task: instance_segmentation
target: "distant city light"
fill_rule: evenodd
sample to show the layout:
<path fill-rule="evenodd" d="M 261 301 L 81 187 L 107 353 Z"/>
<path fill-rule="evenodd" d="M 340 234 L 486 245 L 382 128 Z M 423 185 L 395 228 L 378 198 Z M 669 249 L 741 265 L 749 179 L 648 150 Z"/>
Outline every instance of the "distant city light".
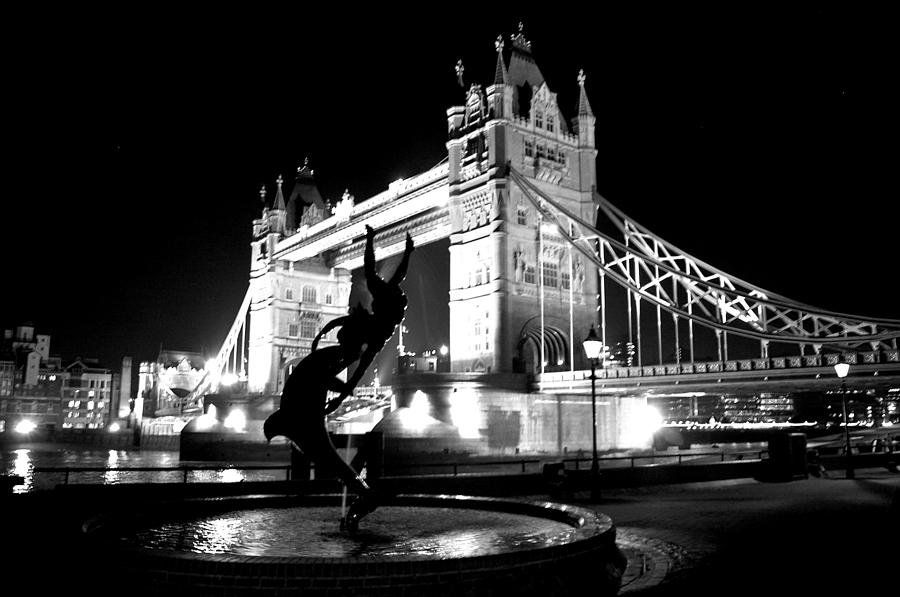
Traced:
<path fill-rule="evenodd" d="M 440 355 L 442 356 L 446 356 L 448 353 L 449 348 L 445 345 L 442 345 L 439 350 L 440 350 Z"/>
<path fill-rule="evenodd" d="M 221 384 L 226 386 L 230 386 L 238 382 L 238 376 L 233 373 L 225 373 L 221 379 Z"/>
<path fill-rule="evenodd" d="M 196 422 L 196 427 L 198 431 L 205 431 L 210 429 L 216 425 L 217 421 L 214 412 L 214 407 L 210 406 L 210 411 L 203 415 L 197 417 Z"/>
<path fill-rule="evenodd" d="M 24 418 L 23 420 L 19 421 L 15 427 L 16 432 L 24 435 L 28 434 L 32 432 L 36 429 L 37 425 L 33 422 Z"/>
<path fill-rule="evenodd" d="M 243 432 L 246 427 L 246 416 L 242 409 L 235 408 L 230 411 L 224 422 L 225 427 L 238 432 Z"/>
<path fill-rule="evenodd" d="M 648 447 L 651 443 L 653 435 L 663 424 L 663 418 L 657 409 L 647 405 L 641 405 L 623 413 L 623 428 L 622 441 L 623 447 Z"/>
<path fill-rule="evenodd" d="M 457 428 L 462 438 L 479 438 L 481 435 L 480 430 L 481 426 L 481 413 L 476 395 L 472 390 L 460 389 L 450 395 L 450 414 L 452 422 Z"/>
<path fill-rule="evenodd" d="M 120 429 L 120 424 L 117 422 L 113 422 L 108 428 L 109 432 L 114 433 L 118 432 Z"/>
<path fill-rule="evenodd" d="M 222 482 L 231 483 L 244 481 L 244 476 L 239 470 L 232 468 L 226 469 L 219 472 L 219 477 Z"/>

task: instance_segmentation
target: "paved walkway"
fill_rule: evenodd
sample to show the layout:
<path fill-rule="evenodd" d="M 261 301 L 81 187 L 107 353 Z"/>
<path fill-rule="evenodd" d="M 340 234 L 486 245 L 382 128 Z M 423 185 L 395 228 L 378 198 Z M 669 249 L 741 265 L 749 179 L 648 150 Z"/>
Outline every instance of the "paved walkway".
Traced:
<path fill-rule="evenodd" d="M 813 478 L 785 483 L 764 483 L 748 479 L 604 491 L 601 501 L 585 504 L 611 516 L 619 531 L 618 540 L 629 561 L 620 595 L 760 595 L 771 594 L 864 595 L 895 595 L 900 589 L 900 475 L 883 469 L 858 470 L 856 480 L 844 480 L 842 471 L 833 471 L 829 478 Z"/>

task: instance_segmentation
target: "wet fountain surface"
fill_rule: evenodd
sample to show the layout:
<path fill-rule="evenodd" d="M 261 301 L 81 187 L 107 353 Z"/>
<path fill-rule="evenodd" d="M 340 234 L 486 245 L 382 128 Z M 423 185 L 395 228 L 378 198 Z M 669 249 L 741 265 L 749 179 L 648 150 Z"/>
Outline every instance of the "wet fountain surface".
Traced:
<path fill-rule="evenodd" d="M 119 509 L 87 520 L 82 527 L 91 550 L 109 554 L 116 570 L 125 578 L 138 574 L 148 582 L 141 590 L 146 594 L 251 595 L 267 587 L 277 588 L 276 594 L 331 595 L 336 589 L 342 594 L 389 595 L 410 594 L 471 595 L 566 595 L 586 581 L 596 586 L 598 594 L 615 594 L 626 562 L 615 544 L 615 530 L 609 517 L 577 506 L 549 502 L 452 495 L 402 495 L 386 497 L 383 505 L 362 520 L 357 534 L 340 531 L 341 495 L 323 495 L 251 495 L 156 502 L 137 509 Z"/>
<path fill-rule="evenodd" d="M 147 548 L 186 551 L 195 553 L 255 556 L 321 558 L 368 558 L 401 557 L 409 559 L 438 559 L 498 554 L 563 544 L 574 537 L 577 529 L 565 523 L 511 513 L 460 509 L 386 506 L 366 517 L 358 532 L 352 535 L 338 529 L 340 510 L 330 507 L 278 508 L 245 509 L 194 520 L 172 521 L 138 530 L 124 539 L 125 543 Z"/>

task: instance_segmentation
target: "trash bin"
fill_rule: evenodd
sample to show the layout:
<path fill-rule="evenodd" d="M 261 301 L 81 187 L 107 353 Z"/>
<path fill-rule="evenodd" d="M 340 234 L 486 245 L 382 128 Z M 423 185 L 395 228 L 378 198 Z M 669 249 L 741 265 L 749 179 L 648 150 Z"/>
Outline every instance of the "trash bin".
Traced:
<path fill-rule="evenodd" d="M 768 442 L 769 462 L 769 475 L 772 480 L 787 481 L 808 478 L 807 446 L 806 435 L 802 433 L 781 433 L 771 437 Z"/>

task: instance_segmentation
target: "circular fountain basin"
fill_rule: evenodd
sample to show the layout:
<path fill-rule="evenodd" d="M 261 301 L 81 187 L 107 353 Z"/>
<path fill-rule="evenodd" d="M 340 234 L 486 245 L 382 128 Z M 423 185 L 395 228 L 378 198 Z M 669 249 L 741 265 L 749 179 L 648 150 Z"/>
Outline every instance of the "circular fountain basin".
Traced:
<path fill-rule="evenodd" d="M 100 516 L 84 524 L 88 537 L 110 549 L 124 578 L 143 578 L 142 587 L 167 594 L 215 595 L 285 594 L 322 595 L 344 594 L 515 595 L 563 595 L 585 586 L 594 587 L 597 594 L 616 594 L 625 563 L 615 544 L 615 530 L 609 518 L 585 509 L 563 504 L 455 496 L 396 495 L 361 521 L 359 532 L 352 535 L 339 530 L 341 496 L 255 496 L 185 500 L 143 513 Z"/>

